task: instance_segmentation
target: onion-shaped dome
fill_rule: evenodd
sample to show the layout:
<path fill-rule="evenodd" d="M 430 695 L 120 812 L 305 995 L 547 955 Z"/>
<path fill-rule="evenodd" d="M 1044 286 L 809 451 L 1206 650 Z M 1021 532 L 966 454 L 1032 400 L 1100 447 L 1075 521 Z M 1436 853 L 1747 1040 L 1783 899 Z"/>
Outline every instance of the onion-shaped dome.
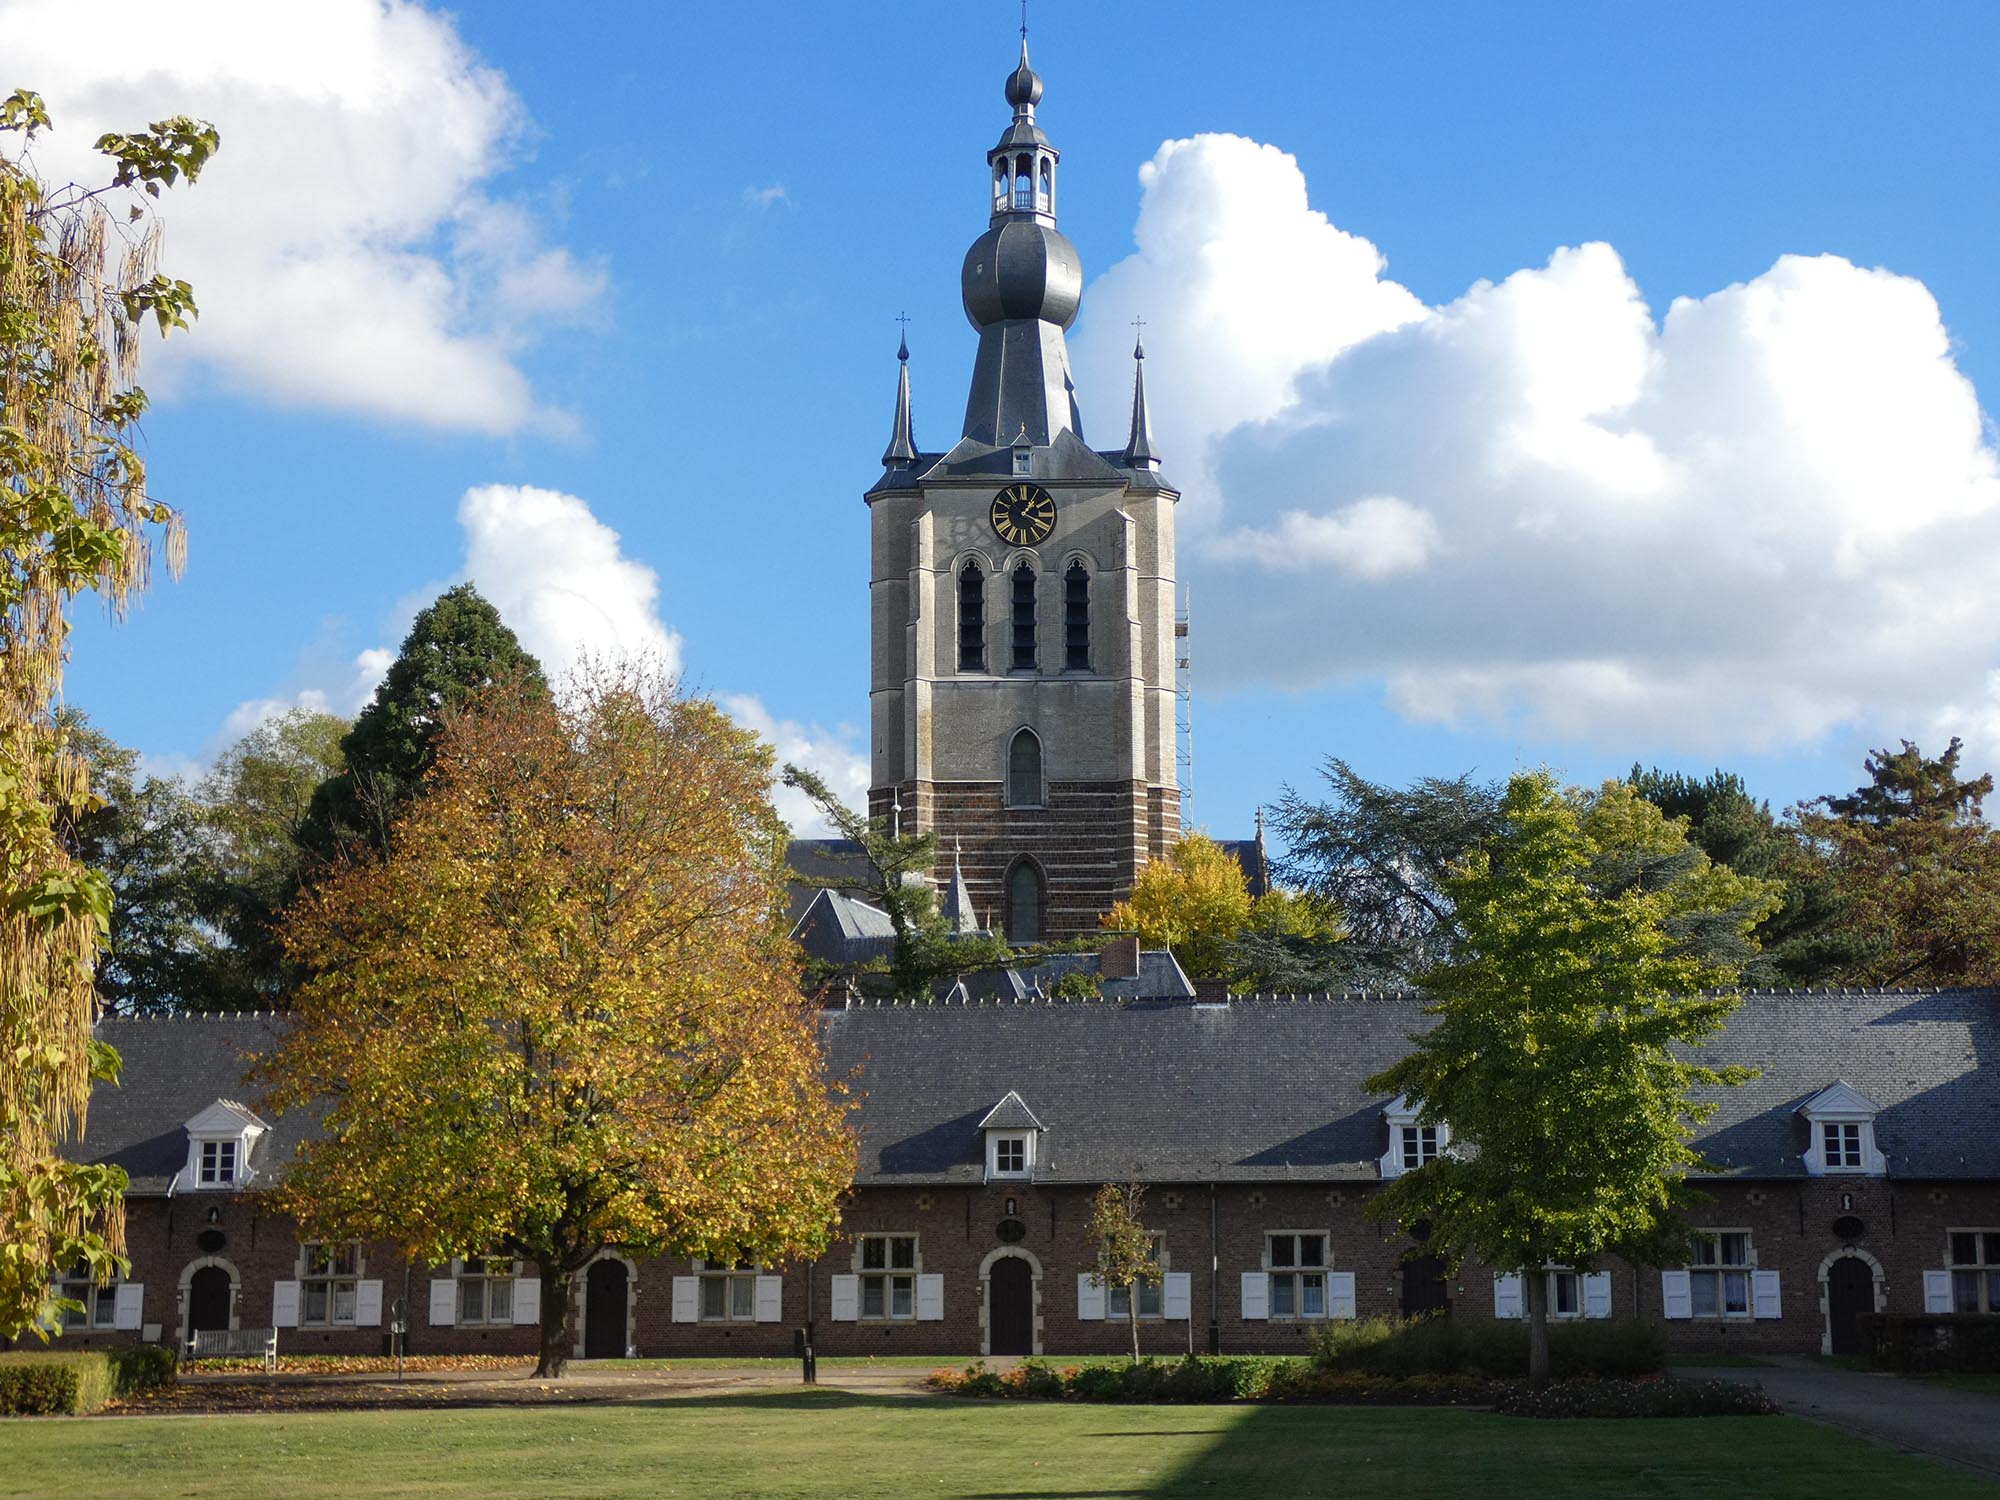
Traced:
<path fill-rule="evenodd" d="M 1024 217 L 1007 219 L 990 227 L 968 250 L 962 269 L 962 300 L 968 318 L 977 329 L 1010 320 L 1037 319 L 1068 329 L 1075 320 L 1080 304 L 1083 281 L 1080 259 L 1072 242 L 1051 224 Z"/>
<path fill-rule="evenodd" d="M 1044 90 L 1041 78 L 1030 66 L 1025 35 L 1022 41 L 1020 60 L 1017 67 L 1008 77 L 1005 87 L 1005 96 L 1008 104 L 1018 110 L 1024 107 L 1031 111 L 1042 99 Z"/>

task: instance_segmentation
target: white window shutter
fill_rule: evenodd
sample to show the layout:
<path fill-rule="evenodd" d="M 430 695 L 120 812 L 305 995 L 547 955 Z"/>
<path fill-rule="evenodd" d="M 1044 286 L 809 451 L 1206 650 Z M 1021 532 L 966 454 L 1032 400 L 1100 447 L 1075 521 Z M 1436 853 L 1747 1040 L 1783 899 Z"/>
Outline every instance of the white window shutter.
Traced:
<path fill-rule="evenodd" d="M 383 1292 L 383 1283 L 379 1280 L 363 1280 L 356 1283 L 355 1325 L 359 1327 L 378 1327 L 381 1323 Z"/>
<path fill-rule="evenodd" d="M 1496 1319 L 1520 1319 L 1523 1315 L 1521 1275 L 1518 1271 L 1494 1275 L 1494 1315 Z"/>
<path fill-rule="evenodd" d="M 1924 1297 L 1924 1309 L 1926 1313 L 1952 1313 L 1954 1305 L 1952 1293 L 1951 1273 L 1947 1270 L 1924 1270 L 1923 1275 Z"/>
<path fill-rule="evenodd" d="M 677 1276 L 672 1279 L 672 1294 L 671 1321 L 678 1323 L 693 1323 L 699 1320 L 699 1302 L 700 1282 L 697 1276 Z"/>
<path fill-rule="evenodd" d="M 274 1284 L 272 1322 L 275 1328 L 296 1328 L 299 1323 L 300 1283 L 296 1281 L 281 1281 Z"/>
<path fill-rule="evenodd" d="M 1352 1319 L 1356 1316 L 1355 1299 L 1356 1274 L 1350 1272 L 1331 1272 L 1327 1274 L 1328 1315 L 1336 1319 Z"/>
<path fill-rule="evenodd" d="M 1587 1273 L 1582 1279 L 1585 1317 L 1593 1319 L 1609 1319 L 1612 1315 L 1612 1280 L 1610 1272 Z"/>
<path fill-rule="evenodd" d="M 916 1317 L 918 1321 L 940 1321 L 944 1318 L 943 1305 L 943 1292 L 944 1278 L 941 1273 L 918 1274 L 916 1281 Z"/>
<path fill-rule="evenodd" d="M 1244 1320 L 1263 1320 L 1268 1318 L 1269 1284 L 1268 1273 L 1261 1271 L 1241 1273 L 1241 1315 Z"/>
<path fill-rule="evenodd" d="M 1097 1321 L 1106 1318 L 1106 1288 L 1094 1273 L 1084 1272 L 1077 1276 L 1078 1315 L 1079 1321 Z"/>
<path fill-rule="evenodd" d="M 1780 1273 L 1774 1270 L 1760 1270 L 1752 1272 L 1753 1290 L 1753 1315 L 1757 1320 L 1782 1318 L 1782 1305 L 1780 1291 Z"/>
<path fill-rule="evenodd" d="M 537 1277 L 517 1277 L 514 1282 L 512 1321 L 517 1326 L 539 1325 L 541 1321 L 541 1279 Z"/>
<path fill-rule="evenodd" d="M 1174 1320 L 1185 1320 L 1191 1316 L 1191 1274 L 1186 1272 L 1168 1272 L 1164 1278 L 1163 1287 L 1163 1317 Z"/>
<path fill-rule="evenodd" d="M 755 1282 L 754 1316 L 756 1322 L 780 1322 L 782 1317 L 782 1296 L 783 1278 L 779 1275 L 757 1275 Z"/>
<path fill-rule="evenodd" d="M 142 1327 L 143 1283 L 120 1283 L 115 1287 L 114 1316 L 114 1327 L 119 1330 L 137 1330 Z"/>
<path fill-rule="evenodd" d="M 1663 1270 L 1662 1275 L 1663 1314 L 1666 1319 L 1675 1320 L 1690 1319 L 1692 1315 L 1691 1276 L 1687 1270 Z"/>
<path fill-rule="evenodd" d="M 859 1276 L 849 1274 L 832 1276 L 829 1317 L 832 1321 L 847 1322 L 857 1321 L 859 1302 Z"/>
<path fill-rule="evenodd" d="M 455 1325 L 456 1299 L 456 1280 L 449 1278 L 431 1280 L 429 1287 L 429 1325 L 436 1327 L 448 1327 Z"/>

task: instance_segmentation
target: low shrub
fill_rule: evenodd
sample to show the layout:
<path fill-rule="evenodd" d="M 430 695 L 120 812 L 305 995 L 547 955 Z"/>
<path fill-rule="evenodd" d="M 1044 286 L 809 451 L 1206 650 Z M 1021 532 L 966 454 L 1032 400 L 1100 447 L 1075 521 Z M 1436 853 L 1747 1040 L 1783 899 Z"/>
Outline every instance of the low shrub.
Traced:
<path fill-rule="evenodd" d="M 80 1414 L 100 1410 L 113 1395 L 114 1379 L 110 1358 L 102 1351 L 68 1353 L 46 1352 L 17 1352 L 0 1355 L 0 1415 Z"/>
<path fill-rule="evenodd" d="M 1314 1330 L 1311 1356 L 1316 1369 L 1388 1376 L 1462 1374 L 1497 1379 L 1520 1378 L 1528 1368 L 1528 1328 L 1524 1322 L 1477 1323 L 1437 1315 L 1409 1320 L 1384 1317 L 1331 1321 Z M 1665 1363 L 1664 1332 L 1658 1325 L 1609 1319 L 1556 1323 L 1549 1328 L 1552 1377 L 1559 1380 L 1580 1377 L 1630 1378 L 1661 1373 Z"/>
<path fill-rule="evenodd" d="M 1353 1405 L 1460 1405 L 1487 1404 L 1492 1400 L 1493 1383 L 1479 1377 L 1460 1374 L 1426 1374 L 1402 1377 L 1374 1375 L 1355 1371 L 1329 1371 L 1300 1366 L 1296 1373 L 1287 1371 L 1272 1381 L 1265 1398 L 1275 1402 Z"/>
<path fill-rule="evenodd" d="M 1866 1314 L 1859 1320 L 1872 1367 L 1908 1373 L 2000 1371 L 2000 1319 L 1978 1314 Z"/>
<path fill-rule="evenodd" d="M 1647 1380 L 1580 1379 L 1558 1382 L 1537 1393 L 1523 1384 L 1512 1384 L 1494 1391 L 1493 1403 L 1496 1410 L 1513 1415 L 1547 1418 L 1659 1418 L 1775 1415 L 1779 1409 L 1758 1387 L 1725 1380 L 1694 1380 L 1664 1378 Z"/>
<path fill-rule="evenodd" d="M 105 1350 L 105 1354 L 111 1365 L 112 1395 L 122 1397 L 146 1390 L 172 1385 L 176 1377 L 176 1357 L 174 1349 L 164 1344 L 142 1344 Z"/>

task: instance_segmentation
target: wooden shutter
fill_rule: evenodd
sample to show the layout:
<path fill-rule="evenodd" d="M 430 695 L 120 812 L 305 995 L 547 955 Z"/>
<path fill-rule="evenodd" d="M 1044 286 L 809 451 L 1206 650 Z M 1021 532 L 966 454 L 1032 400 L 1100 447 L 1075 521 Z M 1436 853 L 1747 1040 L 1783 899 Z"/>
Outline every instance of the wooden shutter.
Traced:
<path fill-rule="evenodd" d="M 1752 1272 L 1753 1286 L 1753 1314 L 1756 1319 L 1777 1319 L 1782 1317 L 1782 1305 L 1780 1291 L 1780 1273 L 1774 1270 L 1760 1270 Z"/>
<path fill-rule="evenodd" d="M 1077 1277 L 1078 1315 L 1079 1321 L 1096 1321 L 1105 1319 L 1107 1299 L 1105 1286 L 1092 1272 L 1082 1272 Z"/>
<path fill-rule="evenodd" d="M 512 1312 L 512 1323 L 517 1326 L 539 1325 L 541 1321 L 541 1280 L 537 1277 L 520 1277 L 515 1279 Z"/>
<path fill-rule="evenodd" d="M 1691 1280 L 1690 1272 L 1684 1270 L 1666 1270 L 1662 1272 L 1663 1316 L 1672 1320 L 1690 1319 L 1692 1315 Z"/>
<path fill-rule="evenodd" d="M 1951 1313 L 1954 1308 L 1951 1274 L 1948 1270 L 1924 1270 L 1923 1275 L 1924 1297 L 1924 1309 L 1926 1313 Z"/>
<path fill-rule="evenodd" d="M 355 1326 L 360 1327 L 378 1327 L 381 1323 L 383 1292 L 383 1283 L 379 1280 L 363 1280 L 356 1283 Z"/>
<path fill-rule="evenodd" d="M 429 1325 L 436 1327 L 455 1326 L 456 1298 L 456 1283 L 453 1278 L 434 1279 L 430 1282 L 429 1305 Z"/>
<path fill-rule="evenodd" d="M 1327 1274 L 1328 1316 L 1337 1319 L 1351 1319 L 1355 1317 L 1355 1274 L 1351 1272 L 1331 1272 Z"/>
<path fill-rule="evenodd" d="M 829 1318 L 833 1321 L 853 1322 L 858 1320 L 859 1294 L 859 1279 L 858 1275 L 836 1275 L 831 1278 Z"/>
<path fill-rule="evenodd" d="M 1168 1319 L 1185 1320 L 1191 1316 L 1191 1274 L 1186 1272 L 1168 1272 L 1163 1279 L 1163 1316 Z"/>
<path fill-rule="evenodd" d="M 114 1314 L 114 1327 L 119 1330 L 139 1330 L 142 1324 L 143 1283 L 125 1282 L 117 1285 L 115 1289 Z"/>
<path fill-rule="evenodd" d="M 919 1274 L 916 1279 L 916 1317 L 918 1321 L 941 1321 L 943 1317 L 943 1289 L 944 1279 L 941 1273 Z"/>
<path fill-rule="evenodd" d="M 692 1276 L 677 1276 L 672 1279 L 671 1308 L 671 1321 L 678 1323 L 695 1323 L 699 1318 L 700 1277 Z"/>
<path fill-rule="evenodd" d="M 1584 1309 L 1586 1319 L 1609 1319 L 1612 1315 L 1612 1280 L 1610 1272 L 1595 1272 L 1582 1276 Z"/>
<path fill-rule="evenodd" d="M 755 1282 L 754 1317 L 756 1322 L 780 1322 L 782 1315 L 782 1296 L 783 1278 L 779 1274 L 757 1275 Z"/>
<path fill-rule="evenodd" d="M 1268 1318 L 1269 1286 L 1268 1273 L 1261 1271 L 1241 1273 L 1241 1315 L 1244 1320 L 1263 1320 Z"/>
<path fill-rule="evenodd" d="M 1510 1272 L 1494 1275 L 1494 1315 L 1496 1319 L 1519 1319 L 1523 1316 L 1522 1285 L 1521 1273 Z"/>
<path fill-rule="evenodd" d="M 281 1281 L 273 1284 L 272 1325 L 277 1328 L 296 1328 L 299 1323 L 300 1286 L 298 1281 Z"/>

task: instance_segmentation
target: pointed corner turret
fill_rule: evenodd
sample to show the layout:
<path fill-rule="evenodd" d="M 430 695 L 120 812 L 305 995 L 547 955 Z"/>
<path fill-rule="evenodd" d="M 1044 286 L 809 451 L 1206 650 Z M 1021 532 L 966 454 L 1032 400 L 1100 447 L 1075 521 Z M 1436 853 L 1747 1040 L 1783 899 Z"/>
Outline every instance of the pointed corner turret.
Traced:
<path fill-rule="evenodd" d="M 977 935 L 982 932 L 961 867 L 959 841 L 954 838 L 952 880 L 943 905 L 942 913 L 949 931 L 955 936 Z"/>
<path fill-rule="evenodd" d="M 1145 354 L 1142 336 L 1134 343 L 1135 377 L 1130 436 L 1123 458 L 1129 468 L 1156 471 L 1160 466 L 1159 456 L 1154 448 L 1144 382 L 1144 366 Z"/>
<path fill-rule="evenodd" d="M 899 344 L 898 356 L 899 368 L 897 397 L 891 438 L 882 460 L 885 468 L 908 468 L 916 462 L 917 452 L 913 439 L 907 339 L 905 335 Z"/>

